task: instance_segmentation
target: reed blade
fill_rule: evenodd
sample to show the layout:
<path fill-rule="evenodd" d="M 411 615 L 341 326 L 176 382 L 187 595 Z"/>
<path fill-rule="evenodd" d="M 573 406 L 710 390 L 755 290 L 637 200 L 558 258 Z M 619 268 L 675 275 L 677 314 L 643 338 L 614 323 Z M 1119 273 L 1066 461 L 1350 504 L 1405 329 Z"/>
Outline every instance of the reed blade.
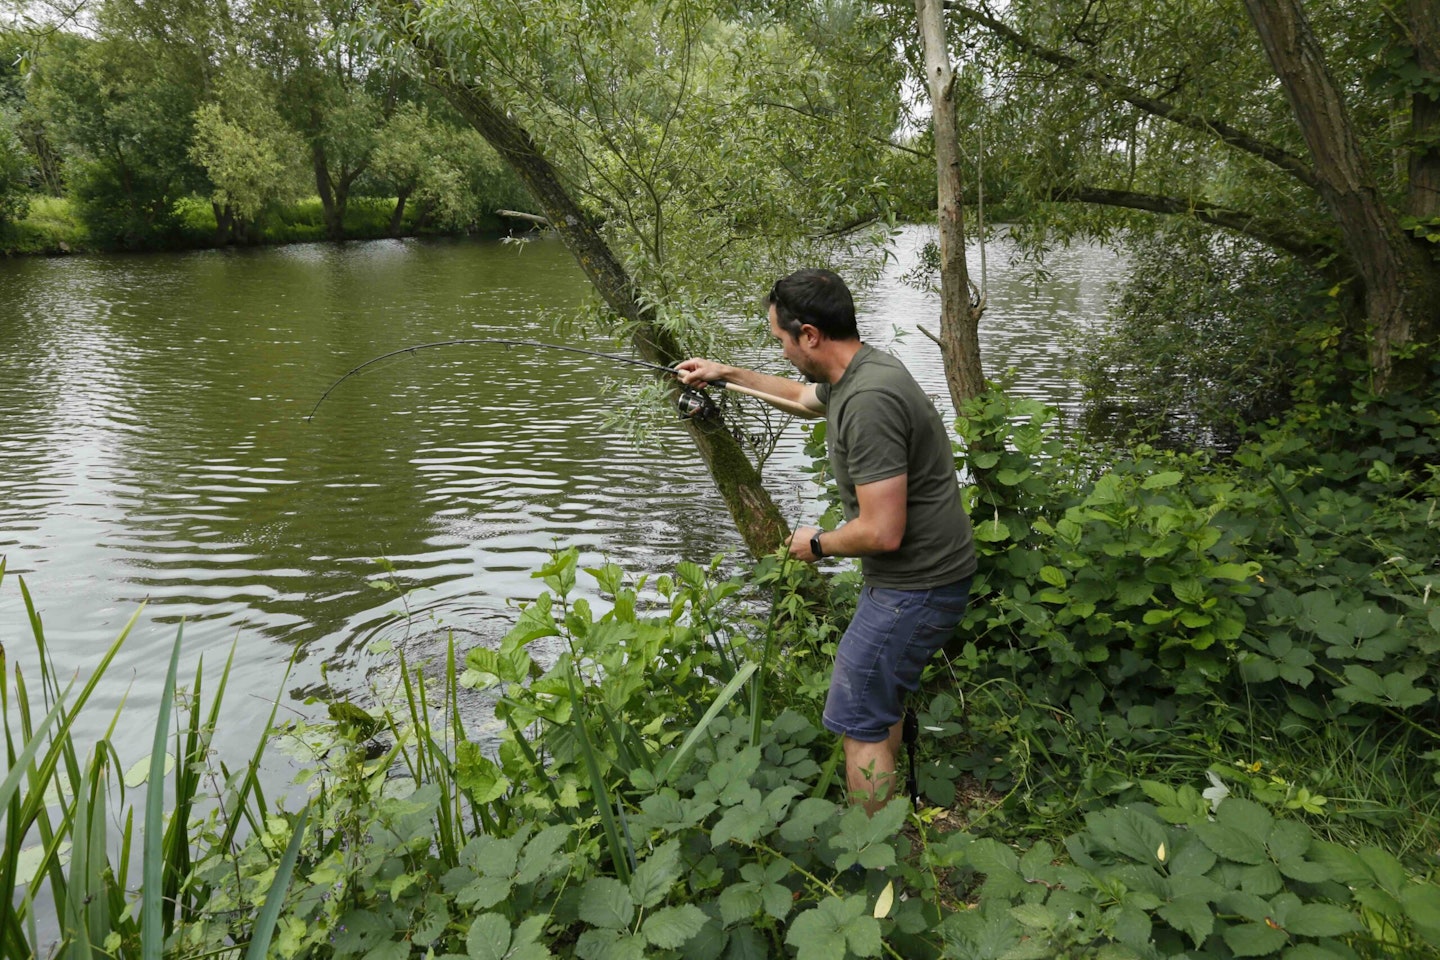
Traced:
<path fill-rule="evenodd" d="M 174 642 L 161 695 L 150 761 L 142 845 L 141 946 L 143 960 L 162 960 L 164 933 L 163 927 L 164 879 L 163 847 L 164 841 L 165 751 L 178 668 L 184 625 L 182 620 Z"/>
<path fill-rule="evenodd" d="M 290 882 L 300 851 L 311 807 L 308 803 L 300 813 L 284 854 L 266 896 L 265 903 L 256 919 L 251 940 L 245 954 L 245 960 L 265 960 L 280 912 L 284 904 Z"/>
<path fill-rule="evenodd" d="M 657 770 L 657 781 L 663 784 L 680 771 L 695 745 L 708 728 L 715 718 L 736 695 L 750 677 L 758 668 L 758 664 L 752 661 L 745 663 L 735 675 L 721 690 L 699 722 L 687 735 L 680 747 L 660 764 Z"/>

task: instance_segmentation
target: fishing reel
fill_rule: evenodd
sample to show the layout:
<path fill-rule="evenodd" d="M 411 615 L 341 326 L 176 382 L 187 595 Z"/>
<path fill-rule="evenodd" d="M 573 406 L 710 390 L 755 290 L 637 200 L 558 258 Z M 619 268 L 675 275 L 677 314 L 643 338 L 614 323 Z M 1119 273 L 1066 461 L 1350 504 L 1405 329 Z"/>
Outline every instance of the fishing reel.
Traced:
<path fill-rule="evenodd" d="M 683 386 L 677 398 L 677 406 L 679 414 L 682 419 L 695 419 L 704 420 L 718 417 L 721 409 L 711 396 L 699 389 L 689 386 Z"/>

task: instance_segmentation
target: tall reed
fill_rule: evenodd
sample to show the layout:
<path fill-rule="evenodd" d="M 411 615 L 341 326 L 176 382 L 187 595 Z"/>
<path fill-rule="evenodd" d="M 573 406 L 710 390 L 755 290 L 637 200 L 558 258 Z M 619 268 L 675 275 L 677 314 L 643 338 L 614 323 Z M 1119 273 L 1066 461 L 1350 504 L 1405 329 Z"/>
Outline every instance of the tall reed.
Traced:
<path fill-rule="evenodd" d="M 137 610 L 82 684 L 78 676 L 63 683 L 53 664 L 41 617 L 22 577 L 19 585 L 37 654 L 38 691 L 19 664 L 11 665 L 0 647 L 0 692 L 8 773 L 0 783 L 4 846 L 0 858 L 0 957 L 22 959 L 46 956 L 64 960 L 125 955 L 160 960 L 173 933 L 198 917 L 209 891 L 191 880 L 195 853 L 191 818 L 206 798 L 201 781 L 233 657 L 233 648 L 207 710 L 203 698 L 203 659 L 199 665 L 173 732 L 173 775 L 165 782 L 184 625 L 177 631 L 159 701 L 148 768 L 139 855 L 139 888 L 132 889 L 130 872 L 136 840 L 134 808 L 128 803 L 120 756 L 112 742 L 124 703 L 111 718 L 103 735 L 88 748 L 76 739 L 75 725 L 144 610 Z M 248 769 L 230 796 L 218 798 L 232 814 L 217 843 L 235 844 L 241 824 L 262 822 L 267 809 L 256 774 L 268 737 L 269 723 Z M 250 933 L 252 956 L 263 956 L 283 897 L 270 898 Z M 304 827 L 296 827 L 297 841 L 279 865 L 274 890 L 285 891 Z M 5 579 L 5 559 L 0 556 L 0 586 Z"/>

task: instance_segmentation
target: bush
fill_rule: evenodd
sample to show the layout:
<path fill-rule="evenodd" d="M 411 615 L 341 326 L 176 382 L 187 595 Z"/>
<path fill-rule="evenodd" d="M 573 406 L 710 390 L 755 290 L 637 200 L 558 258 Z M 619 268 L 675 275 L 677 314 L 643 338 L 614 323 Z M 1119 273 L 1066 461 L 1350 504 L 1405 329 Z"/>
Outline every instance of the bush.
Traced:
<path fill-rule="evenodd" d="M 1275 414 L 1289 405 L 1301 331 L 1326 312 L 1318 278 L 1291 260 L 1242 237 L 1192 226 L 1176 226 L 1129 241 L 1130 269 L 1112 313 L 1110 331 L 1089 341 L 1081 366 L 1092 432 L 1114 431 L 1118 423 L 1135 435 L 1180 448 L 1202 445 L 1231 448 L 1244 428 Z"/>

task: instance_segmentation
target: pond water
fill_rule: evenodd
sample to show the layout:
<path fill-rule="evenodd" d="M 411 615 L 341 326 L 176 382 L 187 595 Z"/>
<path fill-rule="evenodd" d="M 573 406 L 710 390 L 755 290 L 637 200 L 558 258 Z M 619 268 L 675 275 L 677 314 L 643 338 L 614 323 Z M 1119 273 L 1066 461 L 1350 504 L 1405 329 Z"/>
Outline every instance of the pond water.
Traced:
<path fill-rule="evenodd" d="M 9 566 L 0 591 L 0 644 L 33 678 L 35 653 L 16 577 L 23 577 L 42 615 L 53 659 L 62 675 L 86 674 L 139 607 L 145 607 L 79 733 L 82 743 L 99 735 L 123 698 L 136 745 L 147 741 L 171 643 L 184 620 L 183 679 L 204 656 L 207 673 L 236 650 L 225 715 L 262 719 L 278 694 L 288 709 L 326 687 L 356 692 L 394 667 L 397 647 L 419 658 L 438 651 L 451 630 L 461 647 L 498 641 L 514 620 L 514 602 L 540 592 L 531 574 L 557 545 L 579 547 L 584 565 L 611 559 L 638 575 L 725 553 L 741 559 L 745 550 L 695 451 L 678 425 L 639 447 L 608 425 L 604 379 L 629 375 L 606 361 L 554 351 L 489 348 L 437 350 L 386 363 L 336 389 L 310 424 L 304 418 L 331 382 L 365 360 L 406 345 L 462 337 L 529 338 L 562 342 L 553 322 L 578 311 L 588 292 L 580 272 L 557 241 L 524 244 L 398 241 L 145 256 L 92 256 L 0 262 L 0 552 Z M 1101 316 L 1119 261 L 1106 250 L 1078 247 L 1052 256 L 1043 283 L 1011 264 L 1004 244 L 990 243 L 982 339 L 987 374 L 1014 368 L 1014 389 L 1073 409 L 1078 394 L 1068 367 L 1073 345 Z M 930 232 L 912 227 L 900 235 L 893 264 L 861 303 L 863 336 L 901 356 L 949 415 L 938 351 L 914 326 L 935 324 L 937 298 L 900 282 Z M 765 470 L 769 486 L 793 524 L 819 513 L 804 466 L 799 426 L 791 426 Z M 216 739 L 222 753 L 250 750 L 256 729 L 232 720 Z M 411 617 L 402 610 L 380 558 L 392 565 Z"/>

